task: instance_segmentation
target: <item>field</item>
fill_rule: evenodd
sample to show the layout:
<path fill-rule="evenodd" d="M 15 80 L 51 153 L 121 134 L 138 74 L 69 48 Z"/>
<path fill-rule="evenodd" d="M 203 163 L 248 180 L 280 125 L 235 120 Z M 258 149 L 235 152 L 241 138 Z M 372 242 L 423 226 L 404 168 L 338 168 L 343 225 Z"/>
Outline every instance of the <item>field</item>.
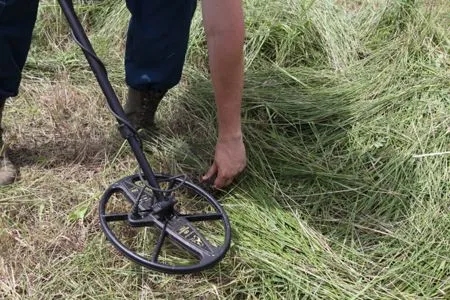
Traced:
<path fill-rule="evenodd" d="M 246 78 L 243 105 L 244 131 L 249 160 L 247 169 L 230 188 L 216 193 L 231 220 L 233 231 L 232 246 L 224 260 L 214 268 L 200 274 L 179 276 L 165 275 L 141 268 L 119 255 L 105 239 L 98 221 L 98 200 L 107 186 L 121 177 L 135 173 L 137 164 L 128 146 L 117 139 L 115 121 L 79 47 L 74 43 L 56 1 L 44 0 L 41 4 L 32 47 L 24 73 L 20 95 L 7 103 L 5 119 L 5 141 L 11 146 L 11 158 L 20 168 L 20 181 L 0 189 L 0 299 L 450 299 L 450 7 L 447 1 L 383 0 L 309 0 L 245 1 L 246 23 Z M 207 72 L 207 55 L 199 8 L 192 25 L 189 51 L 182 81 L 166 98 L 157 116 L 160 132 L 155 141 L 145 143 L 146 152 L 155 171 L 198 175 L 206 171 L 212 158 L 216 135 L 214 98 Z M 123 56 L 129 14 L 122 0 L 76 2 L 76 8 L 97 53 L 108 69 L 109 76 L 120 98 L 125 99 Z"/>

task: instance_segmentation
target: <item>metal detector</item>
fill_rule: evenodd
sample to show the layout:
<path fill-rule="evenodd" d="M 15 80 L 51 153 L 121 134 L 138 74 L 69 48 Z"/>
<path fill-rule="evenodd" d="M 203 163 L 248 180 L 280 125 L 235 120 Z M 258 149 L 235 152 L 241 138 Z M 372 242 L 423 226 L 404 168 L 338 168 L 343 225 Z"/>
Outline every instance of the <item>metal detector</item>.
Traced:
<path fill-rule="evenodd" d="M 121 179 L 109 186 L 101 198 L 99 205 L 99 217 L 102 230 L 114 247 L 129 259 L 147 268 L 161 272 L 178 274 L 198 272 L 213 266 L 223 259 L 230 246 L 231 238 L 231 230 L 229 220 L 225 212 L 217 200 L 203 189 L 187 180 L 187 175 L 174 176 L 154 173 L 146 158 L 137 132 L 127 119 L 124 111 L 108 79 L 106 68 L 95 52 L 75 12 L 72 0 L 58 0 L 71 29 L 75 41 L 81 48 L 106 98 L 108 106 L 118 123 L 118 128 L 123 138 L 127 140 L 137 160 L 140 171 L 133 175 Z"/>

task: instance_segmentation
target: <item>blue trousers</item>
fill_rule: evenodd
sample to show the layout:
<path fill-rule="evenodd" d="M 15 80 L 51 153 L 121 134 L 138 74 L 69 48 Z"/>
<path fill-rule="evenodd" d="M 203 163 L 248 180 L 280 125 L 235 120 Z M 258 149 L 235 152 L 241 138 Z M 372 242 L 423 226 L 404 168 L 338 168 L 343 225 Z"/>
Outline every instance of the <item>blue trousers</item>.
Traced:
<path fill-rule="evenodd" d="M 197 4 L 197 0 L 126 0 L 126 4 L 131 14 L 131 18 L 128 28 L 126 44 L 126 51 L 124 60 L 125 68 L 125 79 L 128 86 L 138 90 L 168 90 L 177 84 L 180 80 L 187 50 L 190 27 L 193 15 Z M 36 20 L 39 0 L 0 0 L 0 101 L 16 96 L 18 92 L 23 70 L 31 44 L 32 34 Z"/>

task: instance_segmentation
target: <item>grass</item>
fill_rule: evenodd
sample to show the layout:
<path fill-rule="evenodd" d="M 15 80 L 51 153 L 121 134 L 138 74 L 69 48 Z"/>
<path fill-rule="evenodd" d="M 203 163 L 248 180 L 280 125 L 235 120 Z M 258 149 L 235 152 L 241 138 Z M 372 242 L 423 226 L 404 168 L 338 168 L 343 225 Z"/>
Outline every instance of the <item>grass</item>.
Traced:
<path fill-rule="evenodd" d="M 444 1 L 305 1 L 282 0 L 274 2 L 247 0 L 246 5 L 246 78 L 243 107 L 243 119 L 249 162 L 247 170 L 231 188 L 218 194 L 232 222 L 233 242 L 229 253 L 217 267 L 197 275 L 168 276 L 140 268 L 116 253 L 104 237 L 98 224 L 97 203 L 105 188 L 119 178 L 135 172 L 136 164 L 127 146 L 119 143 L 115 137 L 114 119 L 105 107 L 103 97 L 80 51 L 68 34 L 66 23 L 55 1 L 42 1 L 32 49 L 25 71 L 20 96 L 7 104 L 5 119 L 6 140 L 11 146 L 12 158 L 21 168 L 21 180 L 0 190 L 0 297 L 8 299 L 105 299 L 118 298 L 147 299 L 281 299 L 448 299 L 450 295 L 450 110 L 449 9 Z M 215 141 L 215 113 L 212 88 L 206 73 L 207 57 L 200 16 L 198 11 L 192 26 L 191 41 L 182 83 L 170 92 L 158 116 L 162 131 L 158 142 L 144 144 L 156 171 L 202 173 L 209 165 Z M 126 94 L 122 64 L 128 13 L 122 1 L 111 0 L 100 3 L 90 2 L 77 3 L 77 9 L 97 52 L 107 66 L 111 80 L 122 100 Z"/>

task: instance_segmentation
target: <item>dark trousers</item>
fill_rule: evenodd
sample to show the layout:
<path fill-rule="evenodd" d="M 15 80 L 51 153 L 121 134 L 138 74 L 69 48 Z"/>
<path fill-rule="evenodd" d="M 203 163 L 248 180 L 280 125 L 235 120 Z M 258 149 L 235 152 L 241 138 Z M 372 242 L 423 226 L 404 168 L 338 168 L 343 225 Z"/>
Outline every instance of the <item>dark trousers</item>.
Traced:
<path fill-rule="evenodd" d="M 192 18 L 196 8 L 197 0 L 125 0 L 131 16 L 127 34 L 125 60 L 125 79 L 128 86 L 140 90 L 152 89 L 157 90 L 167 90 L 176 85 L 180 80 L 188 44 L 189 32 Z M 17 95 L 21 79 L 21 74 L 29 51 L 38 8 L 38 0 L 0 0 L 0 100 Z"/>

